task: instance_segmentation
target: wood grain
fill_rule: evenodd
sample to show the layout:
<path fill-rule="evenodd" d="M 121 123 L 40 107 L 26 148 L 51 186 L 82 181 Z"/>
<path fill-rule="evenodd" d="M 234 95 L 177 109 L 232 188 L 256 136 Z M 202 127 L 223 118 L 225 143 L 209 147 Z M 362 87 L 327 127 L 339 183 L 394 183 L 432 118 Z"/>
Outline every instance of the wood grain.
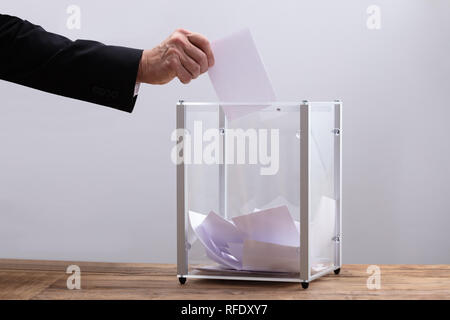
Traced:
<path fill-rule="evenodd" d="M 450 300 L 450 265 L 379 265 L 381 269 L 381 289 L 369 290 L 366 285 L 367 277 L 367 265 L 344 265 L 339 275 L 330 274 L 312 282 L 307 290 L 302 290 L 300 284 L 294 283 L 212 280 L 199 280 L 189 279 L 183 287 L 177 282 L 175 265 L 163 264 L 110 263 L 0 259 L 0 299 L 198 299 L 202 300 L 213 299 L 422 299 L 443 299 Z M 69 264 L 75 264 L 81 267 L 81 290 L 68 290 L 66 286 L 67 275 L 65 271 Z"/>

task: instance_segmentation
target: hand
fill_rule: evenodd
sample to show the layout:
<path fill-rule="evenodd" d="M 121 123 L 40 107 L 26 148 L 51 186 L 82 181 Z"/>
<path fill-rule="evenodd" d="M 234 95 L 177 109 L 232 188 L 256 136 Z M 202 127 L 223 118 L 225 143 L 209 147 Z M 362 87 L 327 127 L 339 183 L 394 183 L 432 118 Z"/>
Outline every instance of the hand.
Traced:
<path fill-rule="evenodd" d="M 181 82 L 186 84 L 208 70 L 208 68 L 214 65 L 214 57 L 208 40 L 202 35 L 182 29 L 178 29 L 170 36 L 158 46 L 150 50 L 144 50 L 140 63 L 138 72 L 137 81 L 150 84 L 164 84 L 170 82 L 174 77 L 178 77 Z"/>

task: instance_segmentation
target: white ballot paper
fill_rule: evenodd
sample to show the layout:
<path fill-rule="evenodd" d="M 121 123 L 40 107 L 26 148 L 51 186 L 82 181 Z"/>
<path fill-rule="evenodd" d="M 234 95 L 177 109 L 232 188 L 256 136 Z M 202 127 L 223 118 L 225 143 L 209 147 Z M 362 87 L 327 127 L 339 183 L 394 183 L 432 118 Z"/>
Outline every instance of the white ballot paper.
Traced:
<path fill-rule="evenodd" d="M 212 211 L 206 215 L 189 210 L 189 219 L 192 229 L 204 248 L 207 256 L 219 265 L 220 270 L 231 270 L 269 272 L 299 272 L 300 260 L 300 223 L 293 219 L 286 205 L 284 205 L 268 209 L 256 211 L 227 220 Z M 311 224 L 312 232 L 312 270 L 319 271 L 325 269 L 331 262 L 335 221 L 335 200 L 327 197 L 322 197 L 320 207 Z"/>
<path fill-rule="evenodd" d="M 205 249 L 206 254 L 209 258 L 223 267 L 236 270 L 259 271 L 293 272 L 298 271 L 298 264 L 299 258 L 297 252 L 299 248 L 299 240 L 300 236 L 295 224 L 286 206 L 282 206 L 274 208 L 267 209 L 236 217 L 229 221 L 211 211 L 207 216 L 193 211 L 189 211 L 189 219 L 192 228 Z M 268 251 L 275 254 L 267 255 Z"/>
<path fill-rule="evenodd" d="M 281 206 L 265 210 L 262 210 L 232 218 L 232 220 L 237 229 L 246 234 L 246 238 L 259 241 L 291 246 L 299 246 L 300 236 L 295 226 L 294 221 L 289 212 L 287 206 Z"/>
<path fill-rule="evenodd" d="M 251 107 L 243 105 L 233 106 L 223 106 L 224 113 L 229 121 L 233 120 L 268 106 L 267 102 L 272 102 L 276 100 L 275 94 L 261 58 L 255 45 L 249 29 L 247 28 L 219 40 L 213 41 L 211 45 L 215 59 L 215 63 L 213 67 L 209 69 L 208 73 L 214 88 L 218 97 L 221 102 L 262 102 L 262 107 Z"/>
<path fill-rule="evenodd" d="M 243 250 L 243 270 L 277 272 L 299 272 L 300 264 L 300 250 L 299 246 L 289 246 L 272 243 L 250 240 L 246 239 L 244 243 Z"/>
<path fill-rule="evenodd" d="M 193 211 L 189 211 L 189 219 L 193 230 L 205 249 L 207 255 L 210 259 L 223 266 L 234 269 L 241 270 L 241 263 L 235 258 L 228 253 L 226 246 L 221 246 L 219 245 L 222 233 L 222 227 L 229 222 L 219 216 L 212 211 L 207 216 Z M 234 236 L 239 234 L 238 230 L 233 230 L 237 233 L 235 235 L 231 230 L 231 239 L 234 239 Z M 217 216 L 220 219 L 216 219 Z M 214 221 L 211 224 L 210 221 Z"/>

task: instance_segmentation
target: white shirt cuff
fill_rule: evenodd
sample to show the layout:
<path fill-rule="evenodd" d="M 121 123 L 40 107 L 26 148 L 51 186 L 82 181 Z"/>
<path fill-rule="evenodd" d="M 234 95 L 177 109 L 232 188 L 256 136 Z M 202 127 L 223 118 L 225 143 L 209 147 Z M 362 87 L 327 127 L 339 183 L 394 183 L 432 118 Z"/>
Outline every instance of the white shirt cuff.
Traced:
<path fill-rule="evenodd" d="M 136 83 L 135 86 L 134 92 L 134 96 L 137 96 L 139 92 L 140 84 L 141 83 Z"/>

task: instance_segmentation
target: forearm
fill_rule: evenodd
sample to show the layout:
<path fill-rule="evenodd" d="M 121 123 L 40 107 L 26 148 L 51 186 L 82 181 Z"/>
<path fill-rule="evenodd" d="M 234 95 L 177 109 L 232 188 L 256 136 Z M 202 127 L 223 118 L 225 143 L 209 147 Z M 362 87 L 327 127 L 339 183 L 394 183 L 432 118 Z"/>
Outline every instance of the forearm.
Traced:
<path fill-rule="evenodd" d="M 134 91 L 142 50 L 113 46 L 108 46 L 98 42 L 85 40 L 72 41 L 62 36 L 48 32 L 38 26 L 14 17 L 0 15 L 0 78 L 37 89 L 69 97 L 104 105 L 131 112 L 135 102 Z"/>

